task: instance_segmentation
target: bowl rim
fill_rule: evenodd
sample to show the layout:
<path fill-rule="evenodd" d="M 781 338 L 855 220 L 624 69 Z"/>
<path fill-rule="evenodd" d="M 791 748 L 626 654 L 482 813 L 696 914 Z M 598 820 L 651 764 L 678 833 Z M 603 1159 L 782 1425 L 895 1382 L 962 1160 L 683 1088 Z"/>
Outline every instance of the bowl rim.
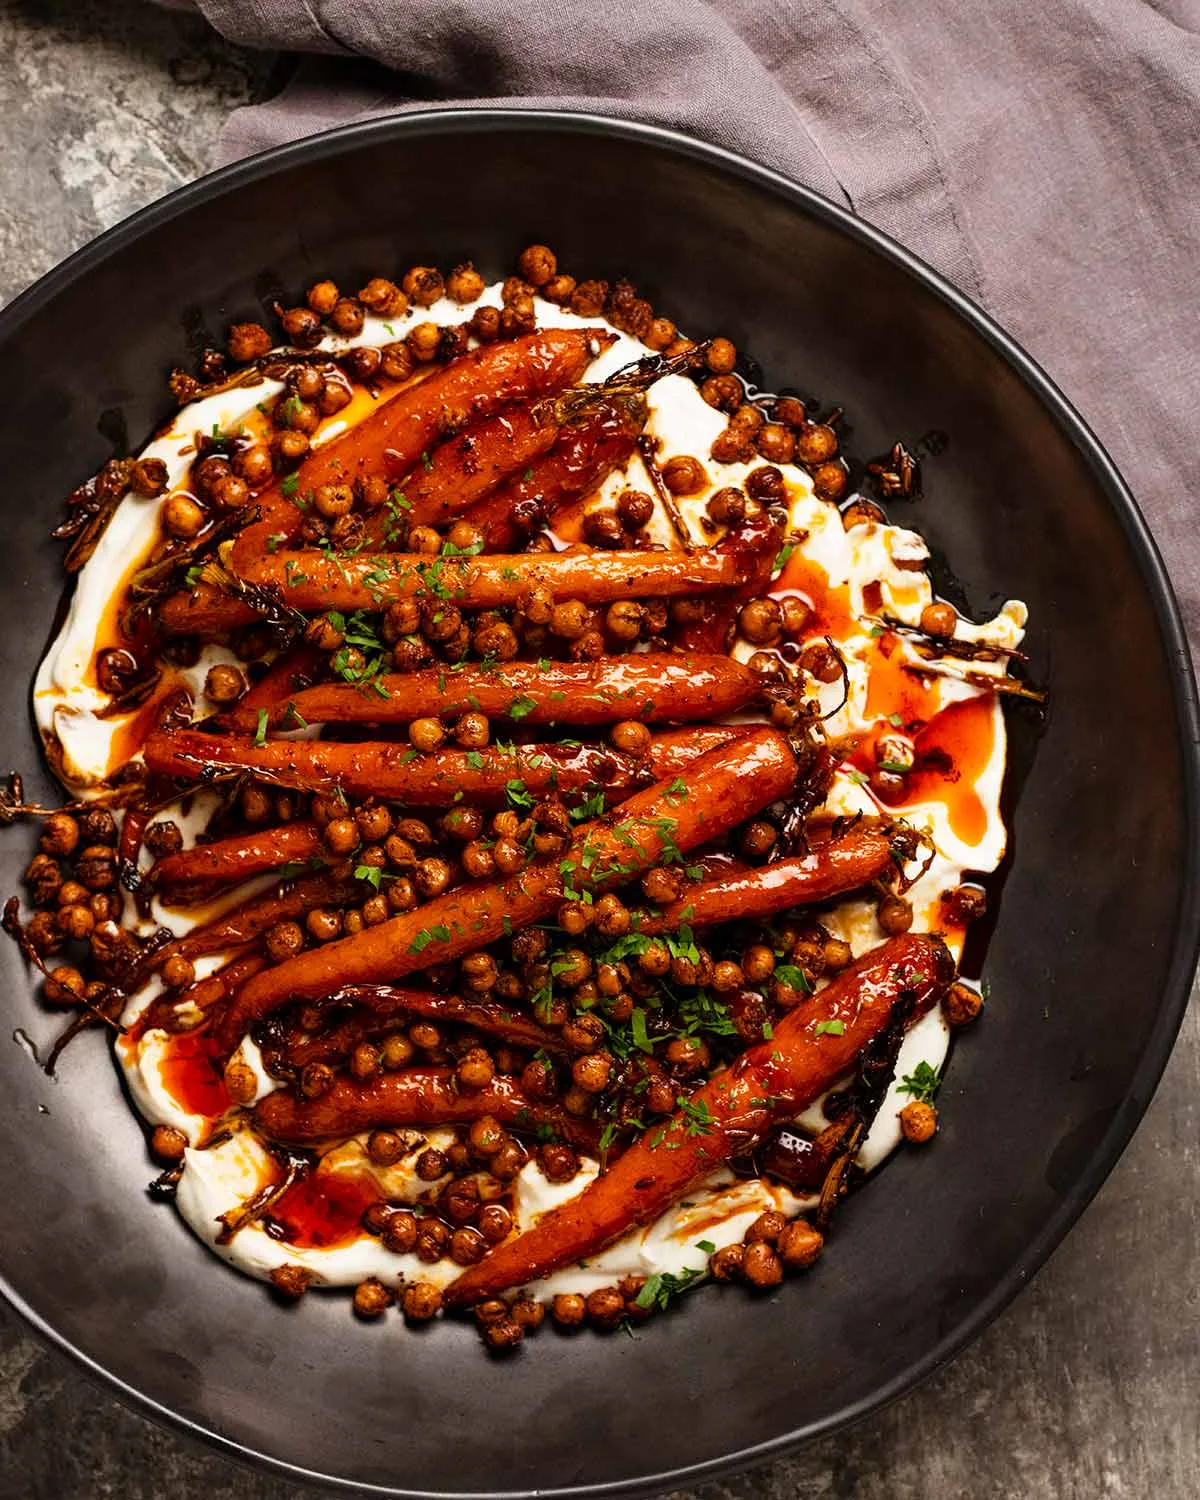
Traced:
<path fill-rule="evenodd" d="M 227 1457 L 300 1481 L 360 1494 L 439 1500 L 548 1500 L 558 1497 L 647 1495 L 693 1485 L 778 1457 L 806 1442 L 841 1429 L 899 1399 L 954 1357 L 1008 1305 L 1048 1258 L 1101 1188 L 1146 1113 L 1182 1025 L 1200 952 L 1200 698 L 1179 606 L 1160 552 L 1128 486 L 1097 436 L 1049 375 L 989 315 L 938 272 L 883 231 L 775 169 L 670 128 L 583 111 L 538 108 L 449 106 L 381 116 L 334 128 L 254 154 L 187 183 L 122 220 L 74 252 L 0 309 L 1 342 L 50 301 L 113 255 L 196 206 L 305 162 L 340 156 L 368 146 L 503 129 L 617 138 L 694 160 L 759 188 L 875 251 L 949 306 L 1030 388 L 1074 445 L 1111 507 L 1144 579 L 1165 648 L 1175 710 L 1175 734 L 1184 768 L 1184 859 L 1172 956 L 1156 1019 L 1124 1101 L 1057 1208 L 989 1294 L 923 1355 L 866 1396 L 834 1413 L 759 1442 L 698 1463 L 599 1484 L 576 1484 L 532 1490 L 432 1491 L 358 1481 L 293 1464 L 174 1411 L 105 1368 L 28 1304 L 0 1272 L 0 1294 L 38 1333 L 134 1410 L 212 1445 Z"/>

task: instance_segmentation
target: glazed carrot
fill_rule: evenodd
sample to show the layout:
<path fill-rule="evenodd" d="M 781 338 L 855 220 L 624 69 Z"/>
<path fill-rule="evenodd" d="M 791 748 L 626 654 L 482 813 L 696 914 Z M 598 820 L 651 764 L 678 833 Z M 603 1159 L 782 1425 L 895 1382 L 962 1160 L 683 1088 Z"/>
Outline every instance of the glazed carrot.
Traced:
<path fill-rule="evenodd" d="M 702 617 L 675 627 L 672 637 L 681 649 L 702 652 L 715 652 L 725 650 L 741 605 L 767 587 L 775 562 L 779 556 L 783 531 L 763 509 L 730 528 L 715 550 L 736 559 L 745 576 L 740 588 L 711 598 Z"/>
<path fill-rule="evenodd" d="M 267 551 L 269 538 L 291 539 L 304 516 L 296 501 L 321 484 L 349 482 L 364 474 L 379 474 L 398 481 L 448 433 L 517 403 L 560 392 L 580 378 L 593 356 L 613 341 L 611 335 L 587 330 L 548 330 L 476 349 L 392 397 L 374 413 L 341 436 L 317 447 L 294 473 L 257 496 L 252 509 L 257 516 L 232 543 L 231 564 L 236 572 Z M 165 601 L 158 616 L 166 634 L 220 635 L 258 618 L 252 607 L 203 582 L 189 592 L 180 592 Z"/>
<path fill-rule="evenodd" d="M 238 702 L 237 709 L 246 719 L 252 729 L 257 727 L 257 709 L 268 706 L 306 687 L 316 679 L 319 668 L 325 663 L 325 655 L 312 645 L 300 644 L 282 652 L 275 660 L 263 677 L 251 686 Z M 227 716 L 221 716 L 221 722 L 227 722 Z"/>
<path fill-rule="evenodd" d="M 367 693 L 349 683 L 326 683 L 278 698 L 268 711 L 267 726 L 273 728 L 287 722 L 319 723 L 336 722 L 404 723 L 418 717 L 459 715 L 473 709 L 495 719 L 515 711 L 522 724 L 602 725 L 630 718 L 653 722 L 718 718 L 743 707 L 759 694 L 762 680 L 750 668 L 724 655 L 648 655 L 639 653 L 582 662 L 512 662 L 488 668 L 475 664 L 381 676 Z M 244 711 L 241 705 L 230 717 L 231 727 L 249 732 L 258 729 L 261 704 Z"/>
<path fill-rule="evenodd" d="M 348 1135 L 378 1127 L 425 1127 L 442 1124 L 465 1123 L 490 1115 L 508 1125 L 550 1128 L 560 1137 L 585 1150 L 595 1150 L 599 1132 L 593 1123 L 572 1117 L 558 1106 L 535 1103 L 524 1096 L 516 1079 L 499 1074 L 480 1090 L 462 1090 L 450 1069 L 432 1068 L 380 1073 L 366 1082 L 339 1075 L 324 1094 L 312 1101 L 301 1101 L 289 1092 L 277 1091 L 266 1096 L 255 1109 L 255 1127 L 270 1139 L 293 1142 Z"/>
<path fill-rule="evenodd" d="M 562 507 L 589 494 L 615 469 L 629 457 L 646 422 L 647 408 L 644 396 L 632 393 L 611 393 L 600 406 L 583 411 L 567 423 L 552 451 L 467 511 L 464 518 L 484 535 L 485 551 L 500 552 L 510 549 L 532 531 L 547 524 Z"/>
<path fill-rule="evenodd" d="M 737 873 L 726 874 L 690 887 L 684 896 L 658 914 L 645 917 L 637 930 L 648 935 L 674 930 L 682 924 L 701 926 L 741 919 L 764 919 L 793 906 L 824 900 L 864 884 L 888 868 L 891 858 L 888 841 L 880 831 L 853 829 L 840 839 L 805 854 Z"/>
<path fill-rule="evenodd" d="M 344 901 L 359 892 L 358 883 L 324 873 L 282 883 L 274 889 L 241 902 L 212 921 L 195 928 L 154 955 L 154 968 L 158 967 L 174 952 L 193 958 L 207 954 L 220 953 L 258 939 L 279 921 L 297 917 L 320 905 Z"/>
<path fill-rule="evenodd" d="M 444 600 L 470 608 L 500 608 L 518 603 L 524 591 L 535 585 L 547 588 L 556 599 L 576 599 L 591 604 L 636 598 L 690 595 L 735 587 L 747 581 L 749 565 L 742 553 L 707 549 L 671 552 L 636 551 L 485 554 L 469 558 L 398 553 L 338 555 L 312 548 L 260 556 L 239 566 L 240 575 L 257 586 L 274 590 L 289 608 L 305 612 L 379 610 L 391 602 L 407 598 Z"/>
<path fill-rule="evenodd" d="M 294 501 L 323 483 L 350 483 L 361 475 L 382 473 L 391 481 L 401 480 L 444 436 L 509 405 L 561 391 L 578 380 L 596 353 L 612 339 L 591 330 L 551 329 L 473 350 L 392 398 L 343 435 L 314 449 L 290 478 L 256 497 L 257 518 L 237 536 L 230 551 L 235 572 L 266 551 L 268 536 L 292 537 L 299 528 L 303 514 Z"/>
<path fill-rule="evenodd" d="M 155 887 L 174 896 L 182 892 L 194 900 L 205 886 L 233 884 L 296 861 L 303 862 L 321 854 L 324 848 L 320 829 L 312 822 L 294 822 L 276 827 L 255 830 L 188 849 L 160 859 L 151 872 Z"/>
<path fill-rule="evenodd" d="M 653 1126 L 604 1173 L 567 1203 L 544 1214 L 531 1229 L 501 1245 L 459 1277 L 444 1293 L 446 1305 L 461 1307 L 530 1282 L 598 1252 L 634 1228 L 650 1222 L 776 1123 L 791 1119 L 852 1068 L 863 1048 L 899 1013 L 907 1017 L 929 1008 L 953 977 L 953 961 L 940 939 L 909 933 L 887 941 L 858 960 L 811 999 L 776 1023 L 772 1038 L 753 1047 L 706 1082 L 666 1124 Z"/>
<path fill-rule="evenodd" d="M 796 759 L 783 735 L 764 728 L 698 759 L 681 780 L 666 780 L 630 798 L 617 812 L 579 827 L 565 856 L 538 861 L 507 880 L 462 887 L 352 936 L 303 953 L 252 979 L 238 995 L 221 1023 L 221 1041 L 231 1051 L 249 1025 L 293 999 L 323 999 L 343 985 L 399 980 L 408 974 L 455 959 L 551 914 L 569 890 L 599 892 L 624 882 L 667 857 L 678 858 L 689 849 L 716 838 L 792 788 L 796 774 Z"/>
<path fill-rule="evenodd" d="M 122 818 L 118 850 L 118 866 L 121 882 L 127 889 L 136 890 L 142 885 L 142 876 L 138 866 L 145 830 L 153 814 L 149 802 L 134 802 L 125 809 Z"/>
<path fill-rule="evenodd" d="M 260 745 L 247 737 L 217 736 L 191 730 L 152 733 L 144 747 L 145 762 L 157 772 L 202 783 L 231 772 L 250 770 L 261 780 L 295 789 L 325 791 L 339 788 L 351 797 L 375 796 L 427 807 L 448 807 L 467 796 L 476 804 L 504 804 L 511 785 L 534 794 L 546 792 L 575 793 L 602 787 L 615 798 L 681 770 L 707 750 L 745 735 L 745 730 L 720 726 L 697 727 L 656 737 L 643 759 L 599 746 L 536 744 L 504 748 L 493 745 L 477 752 L 446 748 L 422 756 L 403 742 L 268 741 Z"/>
<path fill-rule="evenodd" d="M 267 957 L 259 951 L 248 951 L 237 955 L 212 974 L 177 992 L 168 992 L 154 1000 L 139 1021 L 145 1031 L 160 1026 L 170 1029 L 176 1020 L 177 1007 L 186 1006 L 205 1011 L 234 993 L 251 976 L 267 966 Z"/>
<path fill-rule="evenodd" d="M 366 518 L 365 535 L 369 547 L 390 545 L 396 528 L 404 523 L 444 526 L 484 497 L 514 471 L 535 464 L 557 441 L 560 429 L 550 413 L 541 404 L 511 408 L 474 423 L 430 452 L 428 464 L 418 467 L 396 489 L 390 504 Z"/>
<path fill-rule="evenodd" d="M 561 1055 L 566 1049 L 557 1035 L 529 1018 L 494 1001 L 383 985 L 351 985 L 330 996 L 330 1005 L 354 1004 L 357 1009 L 329 1032 L 302 1033 L 285 1048 L 290 1065 L 304 1067 L 308 1062 L 346 1055 L 361 1041 L 394 1027 L 396 1015 L 412 1015 L 464 1024 L 515 1047 Z"/>

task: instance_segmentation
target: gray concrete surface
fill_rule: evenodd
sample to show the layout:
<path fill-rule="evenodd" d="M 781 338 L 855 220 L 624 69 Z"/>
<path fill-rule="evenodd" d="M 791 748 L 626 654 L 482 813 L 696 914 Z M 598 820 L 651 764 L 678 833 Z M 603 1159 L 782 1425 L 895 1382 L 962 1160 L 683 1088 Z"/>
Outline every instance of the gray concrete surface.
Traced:
<path fill-rule="evenodd" d="M 1031 1288 L 967 1353 L 906 1400 L 840 1436 L 818 1443 L 798 1456 L 696 1492 L 704 1500 L 764 1496 L 777 1500 L 1192 1500 L 1200 1494 L 1200 1254 L 1198 1243 L 1200 1025 L 1194 1008 L 1147 1120 L 1104 1191 Z M 126 214 L 205 170 L 224 114 L 265 85 L 270 61 L 224 45 L 195 20 L 128 0 L 9 0 L 0 6 L 0 300 L 9 298 L 77 246 Z M 251 1473 L 128 1412 L 26 1333 L 14 1315 L 0 1308 L 0 1500 L 212 1500 L 283 1500 L 310 1492 Z"/>

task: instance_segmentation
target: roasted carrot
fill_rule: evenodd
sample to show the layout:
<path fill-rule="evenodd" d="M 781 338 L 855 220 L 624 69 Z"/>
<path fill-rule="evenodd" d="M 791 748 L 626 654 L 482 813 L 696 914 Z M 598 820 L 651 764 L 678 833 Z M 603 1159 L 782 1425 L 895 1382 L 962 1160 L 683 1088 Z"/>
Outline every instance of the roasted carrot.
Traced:
<path fill-rule="evenodd" d="M 293 999 L 320 999 L 346 984 L 385 982 L 457 958 L 550 914 L 569 890 L 598 892 L 622 883 L 665 858 L 678 858 L 693 846 L 714 839 L 792 789 L 796 773 L 796 759 L 783 735 L 765 728 L 700 758 L 680 780 L 665 780 L 633 797 L 617 812 L 579 827 L 565 856 L 539 861 L 506 880 L 463 887 L 354 935 L 301 954 L 254 978 L 242 989 L 222 1021 L 221 1038 L 231 1052 L 247 1026 Z"/>
<path fill-rule="evenodd" d="M 911 1016 L 930 1007 L 953 977 L 953 962 L 941 941 L 928 936 L 910 934 L 889 940 L 862 957 L 815 996 L 776 1024 L 772 1038 L 755 1046 L 705 1083 L 665 1124 L 653 1126 L 604 1173 L 569 1202 L 544 1214 L 531 1229 L 499 1246 L 450 1285 L 444 1295 L 447 1306 L 467 1306 L 510 1288 L 521 1286 L 600 1251 L 631 1230 L 653 1220 L 733 1156 L 743 1152 L 773 1124 L 791 1119 L 851 1068 L 865 1045 L 883 1030 L 898 1011 Z"/>
<path fill-rule="evenodd" d="M 289 480 L 256 497 L 257 518 L 233 542 L 231 561 L 236 572 L 267 549 L 267 538 L 278 534 L 289 539 L 299 528 L 303 514 L 294 501 L 322 484 L 351 482 L 361 475 L 382 473 L 394 482 L 401 479 L 445 436 L 510 405 L 561 391 L 578 380 L 595 354 L 612 339 L 589 330 L 551 329 L 473 350 L 384 403 L 378 410 L 343 435 L 314 449 Z"/>
<path fill-rule="evenodd" d="M 207 954 L 221 953 L 258 939 L 279 921 L 299 916 L 324 903 L 336 904 L 354 896 L 360 889 L 355 881 L 323 873 L 281 883 L 278 887 L 240 903 L 213 920 L 195 928 L 154 955 L 154 967 L 158 968 L 174 952 L 193 958 Z"/>
<path fill-rule="evenodd" d="M 397 529 L 406 523 L 444 526 L 491 492 L 513 471 L 534 465 L 558 440 L 560 428 L 544 406 L 537 404 L 510 408 L 474 423 L 430 452 L 429 460 L 398 485 L 389 505 L 366 518 L 365 535 L 369 546 L 390 546 Z"/>
<path fill-rule="evenodd" d="M 320 829 L 312 822 L 295 822 L 275 827 L 254 830 L 188 849 L 160 859 L 150 873 L 157 889 L 175 897 L 181 893 L 193 901 L 213 885 L 230 885 L 297 861 L 303 862 L 321 854 L 324 847 Z"/>
<path fill-rule="evenodd" d="M 556 599 L 573 599 L 592 604 L 629 599 L 691 595 L 735 587 L 747 581 L 749 564 L 742 553 L 715 549 L 669 552 L 637 551 L 488 554 L 473 557 L 443 556 L 433 558 L 407 553 L 337 555 L 310 548 L 262 555 L 238 566 L 240 575 L 258 587 L 272 590 L 290 608 L 305 612 L 379 610 L 391 602 L 407 598 L 444 600 L 469 608 L 501 608 L 518 603 L 524 591 L 535 585 L 548 589 Z"/>
<path fill-rule="evenodd" d="M 378 1127 L 420 1127 L 469 1122 L 489 1114 L 504 1123 L 534 1130 L 543 1127 L 584 1150 L 595 1150 L 599 1132 L 592 1122 L 574 1118 L 558 1106 L 535 1103 L 524 1095 L 517 1080 L 500 1074 L 479 1090 L 461 1090 L 451 1069 L 429 1068 L 382 1073 L 364 1082 L 340 1075 L 319 1099 L 302 1102 L 289 1092 L 277 1091 L 266 1096 L 255 1109 L 255 1127 L 270 1138 L 291 1143 L 347 1135 Z"/>
<path fill-rule="evenodd" d="M 701 618 L 675 627 L 673 637 L 680 649 L 702 652 L 717 652 L 725 649 L 732 634 L 738 611 L 742 604 L 766 588 L 780 551 L 783 529 L 763 510 L 754 513 L 728 531 L 715 550 L 736 559 L 745 579 L 736 590 L 713 596 Z"/>
<path fill-rule="evenodd" d="M 252 729 L 257 727 L 257 711 L 305 688 L 315 681 L 319 669 L 327 658 L 315 647 L 302 643 L 280 653 L 264 675 L 252 685 L 239 701 L 237 707 Z"/>
<path fill-rule="evenodd" d="M 285 1047 L 288 1062 L 295 1067 L 348 1054 L 358 1043 L 394 1027 L 397 1015 L 410 1015 L 463 1024 L 515 1047 L 561 1055 L 566 1049 L 556 1033 L 495 1001 L 382 985 L 347 986 L 330 997 L 330 1005 L 352 1004 L 356 1008 L 331 1030 L 314 1034 L 303 1032 Z"/>
<path fill-rule="evenodd" d="M 399 393 L 343 435 L 317 447 L 296 471 L 255 498 L 252 520 L 232 543 L 231 562 L 236 572 L 268 549 L 268 538 L 290 539 L 300 527 L 306 495 L 321 484 L 349 482 L 365 474 L 380 474 L 399 481 L 440 439 L 508 406 L 556 393 L 577 382 L 593 356 L 613 340 L 608 334 L 586 330 L 546 330 L 472 351 Z M 223 634 L 257 618 L 251 607 L 203 582 L 189 592 L 180 592 L 164 602 L 158 621 L 167 634 Z"/>
<path fill-rule="evenodd" d="M 374 796 L 426 807 L 447 807 L 468 796 L 477 804 L 503 805 L 510 791 L 577 793 L 603 787 L 613 800 L 683 769 L 707 750 L 746 735 L 745 730 L 720 726 L 701 726 L 657 736 L 643 759 L 602 747 L 556 744 L 503 747 L 493 745 L 476 752 L 445 748 L 422 756 L 402 742 L 268 741 L 260 745 L 247 737 L 224 737 L 186 730 L 151 734 L 143 748 L 147 765 L 164 774 L 204 783 L 229 772 L 249 770 L 260 780 L 291 788 L 322 791 L 338 788 L 352 797 Z"/>
<path fill-rule="evenodd" d="M 724 655 L 625 655 L 585 662 L 512 662 L 491 668 L 469 663 L 456 667 L 380 676 L 366 693 L 350 683 L 327 683 L 279 698 L 270 706 L 265 724 L 271 729 L 295 721 L 309 724 L 332 722 L 402 723 L 427 715 L 455 716 L 473 709 L 494 718 L 512 715 L 525 724 L 603 725 L 631 718 L 654 722 L 718 718 L 746 706 L 761 690 L 761 679 L 750 668 Z M 261 704 L 244 711 L 241 705 L 230 717 L 231 727 L 249 732 L 258 729 Z"/>
<path fill-rule="evenodd" d="M 647 418 L 647 405 L 642 394 L 612 393 L 600 404 L 583 408 L 565 425 L 553 450 L 467 511 L 464 518 L 483 534 L 486 552 L 508 551 L 532 531 L 547 524 L 561 508 L 591 493 L 605 478 L 631 455 Z"/>
<path fill-rule="evenodd" d="M 701 926 L 741 919 L 764 919 L 790 907 L 824 900 L 867 883 L 888 868 L 891 857 L 887 838 L 877 830 L 853 829 L 841 838 L 801 856 L 786 858 L 757 868 L 720 876 L 690 887 L 684 896 L 658 914 L 644 917 L 638 931 L 650 935 L 674 930 L 682 924 Z"/>
<path fill-rule="evenodd" d="M 175 1022 L 178 1006 L 206 1010 L 226 999 L 250 977 L 266 966 L 268 958 L 258 950 L 240 952 L 212 974 L 177 992 L 169 992 L 156 998 L 139 1019 L 142 1030 L 149 1030 L 159 1026 L 170 1029 Z"/>

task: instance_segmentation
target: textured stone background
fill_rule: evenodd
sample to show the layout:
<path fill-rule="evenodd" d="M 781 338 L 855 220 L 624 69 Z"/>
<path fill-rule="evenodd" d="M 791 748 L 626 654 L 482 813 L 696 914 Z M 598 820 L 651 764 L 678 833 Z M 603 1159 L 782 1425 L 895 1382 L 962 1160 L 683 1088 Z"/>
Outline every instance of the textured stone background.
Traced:
<path fill-rule="evenodd" d="M 901 1404 L 792 1458 L 697 1492 L 705 1500 L 765 1495 L 774 1500 L 1127 1500 L 1194 1500 L 1200 1492 L 1200 1255 L 1198 1247 L 1200 1028 L 1194 1008 L 1147 1120 L 1104 1191 L 1031 1289 L 962 1357 Z M 198 21 L 126 0 L 0 0 L 0 301 L 9 298 L 79 245 L 130 212 L 204 171 L 226 112 L 266 86 L 272 60 L 224 45 Z M 284 1500 L 313 1492 L 247 1471 L 130 1413 L 27 1334 L 14 1315 L 0 1308 L 0 1500 L 212 1500 Z"/>

